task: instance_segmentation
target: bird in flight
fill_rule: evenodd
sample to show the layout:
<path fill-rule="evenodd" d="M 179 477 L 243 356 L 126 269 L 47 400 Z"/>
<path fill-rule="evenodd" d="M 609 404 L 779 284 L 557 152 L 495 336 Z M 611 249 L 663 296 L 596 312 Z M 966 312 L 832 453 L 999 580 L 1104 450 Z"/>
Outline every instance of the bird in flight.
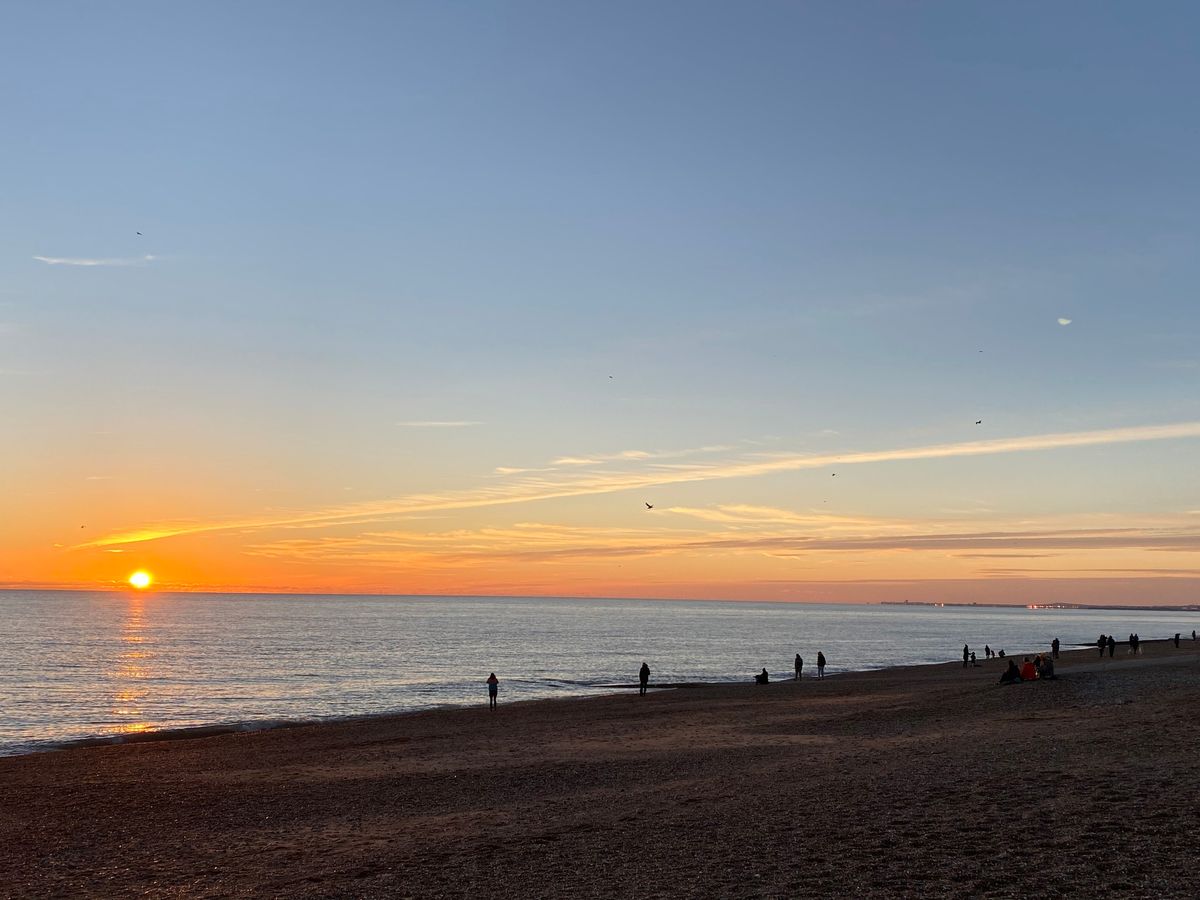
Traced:
<path fill-rule="evenodd" d="M 143 234 L 140 232 L 136 232 L 137 235 L 141 236 Z"/>
<path fill-rule="evenodd" d="M 654 509 L 653 505 L 645 501 L 645 505 L 647 509 Z"/>
<path fill-rule="evenodd" d="M 978 420 L 974 423 L 977 425 L 978 425 L 982 424 L 982 420 Z"/>
<path fill-rule="evenodd" d="M 836 474 L 838 473 L 831 473 L 831 477 L 836 477 Z"/>

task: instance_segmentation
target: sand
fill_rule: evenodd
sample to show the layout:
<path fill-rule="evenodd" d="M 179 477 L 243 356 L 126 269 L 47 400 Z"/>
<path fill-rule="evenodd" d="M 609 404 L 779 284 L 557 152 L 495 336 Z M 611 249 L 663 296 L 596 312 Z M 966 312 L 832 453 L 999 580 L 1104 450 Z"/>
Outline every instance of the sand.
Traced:
<path fill-rule="evenodd" d="M 1144 656 L 1097 660 L 1095 651 L 1064 652 L 1057 681 L 1001 687 L 998 660 L 967 670 L 957 663 L 773 684 L 706 686 L 579 700 L 513 703 L 489 713 L 482 689 L 479 707 L 256 733 L 56 752 L 0 759 L 0 896 L 592 897 L 1197 896 L 1200 842 L 1200 648 L 1186 642 L 1143 644 Z"/>

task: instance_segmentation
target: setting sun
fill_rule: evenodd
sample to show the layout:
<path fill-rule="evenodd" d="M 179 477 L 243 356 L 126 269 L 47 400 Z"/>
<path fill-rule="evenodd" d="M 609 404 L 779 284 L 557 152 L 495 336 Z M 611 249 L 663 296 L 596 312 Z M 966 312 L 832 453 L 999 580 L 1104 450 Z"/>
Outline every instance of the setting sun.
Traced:
<path fill-rule="evenodd" d="M 152 578 L 150 574 L 142 569 L 132 574 L 128 580 L 131 585 L 139 590 L 144 589 L 151 584 Z"/>

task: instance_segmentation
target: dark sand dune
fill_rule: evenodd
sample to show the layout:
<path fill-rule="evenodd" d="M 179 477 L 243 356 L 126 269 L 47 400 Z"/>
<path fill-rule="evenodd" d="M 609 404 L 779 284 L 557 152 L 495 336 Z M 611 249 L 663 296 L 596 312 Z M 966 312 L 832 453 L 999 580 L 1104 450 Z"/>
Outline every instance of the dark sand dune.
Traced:
<path fill-rule="evenodd" d="M 544 701 L 473 709 L 181 741 L 91 748 L 0 760 L 0 895 L 11 896 L 611 897 L 980 896 L 1197 896 L 1200 825 L 1200 652 L 1187 640 L 1179 651 L 1166 643 L 1146 644 L 1144 657 L 1096 660 L 1094 651 L 1064 652 L 1058 681 L 999 687 L 999 660 L 966 670 L 958 663 L 769 685 L 704 686 L 586 700 Z"/>

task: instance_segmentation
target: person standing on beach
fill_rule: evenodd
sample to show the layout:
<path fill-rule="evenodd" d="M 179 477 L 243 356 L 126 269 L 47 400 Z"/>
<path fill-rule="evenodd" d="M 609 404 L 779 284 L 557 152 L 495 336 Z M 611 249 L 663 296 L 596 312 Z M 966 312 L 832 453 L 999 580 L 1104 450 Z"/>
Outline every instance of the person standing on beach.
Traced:
<path fill-rule="evenodd" d="M 1060 642 L 1057 637 L 1051 641 L 1052 655 L 1055 659 L 1059 658 L 1060 648 Z"/>
<path fill-rule="evenodd" d="M 795 667 L 795 680 L 801 680 L 802 674 L 803 660 L 800 654 L 796 653 L 794 665 Z"/>
<path fill-rule="evenodd" d="M 968 645 L 964 644 L 963 653 L 962 651 L 963 666 L 964 668 L 968 667 L 969 663 L 969 658 L 970 654 Z"/>
<path fill-rule="evenodd" d="M 990 645 L 985 644 L 984 653 L 985 651 L 985 660 L 992 658 L 993 652 L 990 647 Z"/>
<path fill-rule="evenodd" d="M 1107 640 L 1108 655 L 1111 659 L 1114 656 L 1115 652 L 1116 643 L 1115 639 L 1112 635 L 1108 635 Z"/>
<path fill-rule="evenodd" d="M 647 692 L 648 682 L 650 674 L 650 669 L 647 663 L 643 662 L 639 671 L 639 695 L 644 696 Z"/>
<path fill-rule="evenodd" d="M 1176 632 L 1174 636 L 1174 645 L 1177 650 L 1180 645 L 1180 633 Z"/>
<path fill-rule="evenodd" d="M 1099 654 L 1101 658 L 1103 657 L 1107 643 L 1107 639 L 1105 635 L 1101 634 L 1097 642 L 1097 645 L 1099 649 Z"/>
<path fill-rule="evenodd" d="M 489 708 L 494 710 L 497 706 L 498 688 L 498 679 L 493 671 L 486 681 L 488 687 L 489 703 Z"/>
<path fill-rule="evenodd" d="M 826 659 L 823 652 L 818 652 L 817 660 L 818 676 L 819 679 L 823 679 L 823 674 L 826 663 Z"/>

